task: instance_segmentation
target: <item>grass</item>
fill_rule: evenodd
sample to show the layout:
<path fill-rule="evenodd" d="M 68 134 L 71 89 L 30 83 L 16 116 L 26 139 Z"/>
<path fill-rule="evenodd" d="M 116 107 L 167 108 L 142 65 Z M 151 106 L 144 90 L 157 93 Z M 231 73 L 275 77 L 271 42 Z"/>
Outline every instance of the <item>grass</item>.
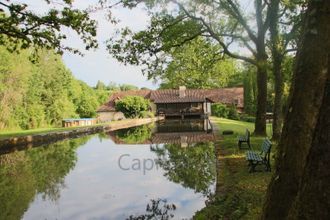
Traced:
<path fill-rule="evenodd" d="M 234 131 L 234 135 L 227 135 L 223 136 L 223 140 L 218 141 L 215 145 L 218 159 L 217 175 L 216 194 L 210 198 L 210 201 L 207 206 L 196 214 L 195 219 L 258 219 L 261 213 L 262 208 L 268 184 L 270 181 L 272 173 L 268 172 L 263 172 L 249 173 L 245 156 L 246 150 L 239 150 L 237 146 L 237 135 L 245 135 L 245 129 L 248 128 L 252 133 L 254 129 L 254 124 L 252 123 L 212 117 L 211 120 L 218 126 L 220 134 L 224 130 L 230 130 Z M 252 149 L 259 151 L 262 142 L 265 137 L 253 137 L 252 135 L 251 140 Z M 270 125 L 268 125 L 267 134 L 270 135 L 271 129 Z M 272 158 L 271 164 L 274 165 L 273 155 Z M 272 149 L 272 153 L 274 153 L 274 146 Z M 260 166 L 259 169 L 261 170 L 264 168 Z"/>
<path fill-rule="evenodd" d="M 0 140 L 3 139 L 14 137 L 24 136 L 31 135 L 42 134 L 55 132 L 66 131 L 74 130 L 76 129 L 90 127 L 100 126 L 114 124 L 122 122 L 120 121 L 113 121 L 111 122 L 98 124 L 96 125 L 85 126 L 69 127 L 55 127 L 41 128 L 25 130 L 10 130 L 0 131 Z M 131 119 L 127 119 L 124 121 L 133 120 Z"/>

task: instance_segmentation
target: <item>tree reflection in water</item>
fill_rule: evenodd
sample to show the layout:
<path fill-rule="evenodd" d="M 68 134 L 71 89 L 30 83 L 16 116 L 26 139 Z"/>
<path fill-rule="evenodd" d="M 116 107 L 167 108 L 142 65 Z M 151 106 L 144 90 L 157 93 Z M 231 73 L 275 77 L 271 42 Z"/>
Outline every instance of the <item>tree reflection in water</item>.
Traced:
<path fill-rule="evenodd" d="M 173 218 L 174 216 L 173 212 L 176 210 L 176 206 L 173 204 L 168 204 L 166 199 L 151 199 L 150 203 L 148 204 L 147 205 L 145 214 L 137 215 L 136 216 L 132 215 L 128 218 L 125 220 L 168 220 Z"/>
<path fill-rule="evenodd" d="M 207 197 L 211 192 L 211 186 L 215 183 L 216 175 L 215 155 L 214 151 L 214 147 L 212 142 L 207 142 L 205 143 L 197 143 L 183 148 L 178 145 L 172 144 L 166 144 L 162 146 L 151 146 L 151 150 L 157 154 L 157 164 L 165 170 L 165 175 L 169 180 L 173 182 L 178 183 L 187 188 L 193 189 L 197 193 L 201 193 Z"/>
<path fill-rule="evenodd" d="M 49 199 L 55 202 L 60 196 L 60 191 L 64 186 L 64 178 L 75 165 L 77 160 L 76 153 L 76 148 L 87 142 L 90 136 L 87 136 L 82 138 L 64 141 L 43 147 L 34 148 L 23 151 L 19 151 L 8 154 L 0 155 L 0 219 L 20 219 L 29 206 L 30 203 L 34 198 L 36 194 L 40 193 L 43 199 Z"/>
<path fill-rule="evenodd" d="M 136 144 L 145 142 L 145 141 L 150 139 L 152 135 L 152 131 L 153 125 L 151 124 L 147 124 L 149 125 L 144 125 L 127 129 L 123 129 L 115 131 L 115 137 L 126 144 Z"/>

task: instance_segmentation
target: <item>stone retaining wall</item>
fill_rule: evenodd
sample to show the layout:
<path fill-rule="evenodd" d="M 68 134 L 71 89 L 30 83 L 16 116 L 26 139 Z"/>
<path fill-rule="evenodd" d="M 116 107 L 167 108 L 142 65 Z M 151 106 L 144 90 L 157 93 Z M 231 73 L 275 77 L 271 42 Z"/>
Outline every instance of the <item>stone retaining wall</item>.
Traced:
<path fill-rule="evenodd" d="M 160 120 L 165 119 L 162 117 L 154 117 L 156 118 L 138 119 L 130 119 L 119 121 L 117 121 L 112 124 L 96 126 L 89 127 L 77 128 L 71 130 L 45 133 L 43 134 L 28 135 L 24 136 L 12 137 L 0 140 L 0 153 L 5 153 L 8 151 L 10 151 L 24 147 L 40 146 L 41 145 L 52 143 L 57 141 L 66 139 L 71 138 L 76 138 L 85 135 L 108 131 L 112 131 L 137 126 L 154 122 Z"/>

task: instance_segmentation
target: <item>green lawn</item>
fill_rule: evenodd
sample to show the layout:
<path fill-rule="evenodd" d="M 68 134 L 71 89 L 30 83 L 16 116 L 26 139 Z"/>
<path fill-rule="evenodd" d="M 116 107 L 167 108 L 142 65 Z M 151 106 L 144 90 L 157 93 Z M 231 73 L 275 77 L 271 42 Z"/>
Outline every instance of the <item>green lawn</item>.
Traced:
<path fill-rule="evenodd" d="M 30 135 L 41 134 L 45 133 L 63 131 L 68 130 L 72 130 L 78 127 L 70 128 L 61 128 L 51 127 L 49 128 L 42 128 L 26 130 L 17 130 L 1 131 L 0 134 L 0 139 L 4 139 L 5 138 L 21 136 Z"/>
<path fill-rule="evenodd" d="M 213 117 L 211 119 L 218 127 L 220 134 L 224 130 L 233 130 L 235 134 L 223 136 L 223 140 L 221 140 L 216 143 L 217 155 L 219 163 L 217 170 L 217 183 L 216 185 L 217 191 L 216 195 L 212 197 L 206 208 L 203 209 L 196 214 L 195 219 L 257 219 L 261 212 L 265 194 L 272 173 L 268 172 L 263 172 L 249 173 L 247 163 L 245 159 L 245 154 L 246 150 L 239 150 L 237 146 L 237 136 L 245 134 L 245 129 L 248 128 L 252 133 L 254 129 L 254 124 L 250 123 Z M 258 151 L 262 142 L 265 137 L 255 137 L 251 136 L 251 144 L 253 149 Z M 269 124 L 268 127 L 267 133 L 271 134 L 271 128 Z M 276 148 L 275 143 L 271 153 L 273 155 Z M 272 155 L 272 169 L 274 166 L 274 160 Z"/>
<path fill-rule="evenodd" d="M 53 127 L 43 128 L 24 130 L 14 130 L 0 131 L 0 140 L 3 139 L 13 137 L 23 136 L 30 135 L 43 134 L 47 133 L 64 131 L 73 130 L 80 128 L 90 127 L 99 126 L 110 124 L 114 124 L 119 122 L 121 121 L 114 121 L 112 122 L 99 124 L 95 125 L 87 126 L 69 127 L 68 128 L 60 127 Z M 126 119 L 129 120 L 131 119 Z"/>
<path fill-rule="evenodd" d="M 211 117 L 211 121 L 215 123 L 219 126 L 219 128 L 221 131 L 226 130 L 233 130 L 236 135 L 241 134 L 239 135 L 243 135 L 245 132 L 245 128 L 249 129 L 252 134 L 254 130 L 254 123 L 239 121 L 221 118 L 215 117 Z M 270 136 L 271 136 L 272 130 L 272 126 L 269 122 L 267 125 L 267 135 Z"/>

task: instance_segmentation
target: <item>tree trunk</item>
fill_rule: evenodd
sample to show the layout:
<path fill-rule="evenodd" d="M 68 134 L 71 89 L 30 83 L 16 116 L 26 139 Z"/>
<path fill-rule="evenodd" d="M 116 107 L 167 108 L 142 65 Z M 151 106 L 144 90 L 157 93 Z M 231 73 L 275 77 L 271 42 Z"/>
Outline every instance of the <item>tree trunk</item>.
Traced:
<path fill-rule="evenodd" d="M 258 136 L 266 136 L 266 118 L 267 96 L 267 66 L 268 64 L 266 51 L 264 35 L 262 33 L 261 27 L 259 27 L 258 41 L 257 46 L 257 58 L 256 56 L 257 62 L 257 106 L 255 126 L 254 134 Z"/>
<path fill-rule="evenodd" d="M 273 131 L 272 140 L 279 140 L 281 134 L 282 118 L 282 107 L 283 103 L 282 99 L 283 95 L 283 79 L 282 70 L 283 54 L 281 42 L 279 34 L 278 26 L 279 14 L 279 0 L 272 0 L 270 8 L 271 12 L 270 27 L 271 49 L 273 65 L 274 82 L 275 88 L 275 97 L 273 111 Z"/>
<path fill-rule="evenodd" d="M 266 136 L 266 117 L 267 95 L 267 56 L 265 42 L 265 34 L 268 27 L 264 23 L 262 18 L 263 10 L 263 1 L 260 0 L 256 0 L 255 3 L 257 28 L 258 30 L 256 42 L 256 49 L 257 53 L 256 57 L 257 65 L 257 87 L 258 91 L 257 98 L 257 109 L 256 114 L 255 129 L 254 134 L 258 136 Z"/>
<path fill-rule="evenodd" d="M 329 145 L 330 141 L 330 118 L 329 114 L 330 110 L 330 68 L 328 70 L 328 80 L 325 91 L 324 97 L 315 131 L 313 140 L 307 160 L 303 175 L 298 191 L 298 195 L 296 199 L 295 204 L 290 212 L 289 219 L 314 219 L 323 220 L 329 219 L 330 213 L 330 169 L 329 165 L 330 157 L 330 149 Z M 329 67 L 330 67 L 330 55 L 329 57 Z"/>
<path fill-rule="evenodd" d="M 282 60 L 281 58 L 277 59 L 277 58 L 273 60 L 273 68 L 275 83 L 274 81 L 275 89 L 275 97 L 273 111 L 273 120 L 272 124 L 273 126 L 273 130 L 272 139 L 275 140 L 279 140 L 281 135 L 281 130 L 283 119 L 282 115 L 283 101 L 283 79 L 281 67 L 282 65 Z"/>
<path fill-rule="evenodd" d="M 277 153 L 277 161 L 275 173 L 269 186 L 267 193 L 262 216 L 262 219 L 287 219 L 291 208 L 295 201 L 298 191 L 298 186 L 303 175 L 307 157 L 311 149 L 313 137 L 313 132 L 316 126 L 323 98 L 327 78 L 328 66 L 328 54 L 330 50 L 330 36 L 329 32 L 330 26 L 330 1 L 326 0 L 314 0 L 309 3 L 305 18 L 304 33 L 299 47 L 294 75 L 294 80 L 290 102 Z M 319 197 L 320 195 L 316 193 L 312 196 Z M 308 213 L 308 210 L 303 211 Z"/>
<path fill-rule="evenodd" d="M 260 65 L 257 66 L 257 109 L 256 114 L 255 129 L 254 134 L 258 136 L 266 136 L 266 116 L 267 96 L 267 66 L 264 64 L 267 63 L 267 59 L 262 60 L 264 61 L 259 61 Z"/>

